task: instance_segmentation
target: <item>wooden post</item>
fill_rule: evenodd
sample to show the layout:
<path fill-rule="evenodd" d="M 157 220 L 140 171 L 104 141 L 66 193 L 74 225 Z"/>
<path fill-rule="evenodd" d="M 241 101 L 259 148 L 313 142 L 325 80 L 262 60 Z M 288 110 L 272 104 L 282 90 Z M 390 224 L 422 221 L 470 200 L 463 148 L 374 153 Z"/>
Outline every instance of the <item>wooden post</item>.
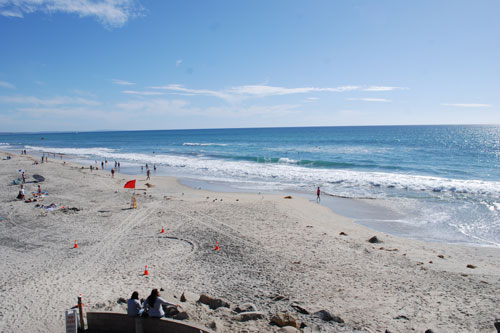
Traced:
<path fill-rule="evenodd" d="M 84 332 L 85 327 L 84 326 L 83 309 L 82 298 L 81 293 L 78 297 L 78 306 L 80 322 L 80 332 Z"/>

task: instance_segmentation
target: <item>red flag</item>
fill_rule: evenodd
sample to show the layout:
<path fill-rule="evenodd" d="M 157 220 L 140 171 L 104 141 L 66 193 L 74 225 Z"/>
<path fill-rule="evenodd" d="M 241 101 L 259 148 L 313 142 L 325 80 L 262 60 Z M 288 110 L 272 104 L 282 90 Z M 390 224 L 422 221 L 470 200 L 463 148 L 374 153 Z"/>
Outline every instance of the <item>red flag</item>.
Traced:
<path fill-rule="evenodd" d="M 132 181 L 128 181 L 124 186 L 124 188 L 130 188 L 134 189 L 135 188 L 136 180 L 130 180 Z"/>

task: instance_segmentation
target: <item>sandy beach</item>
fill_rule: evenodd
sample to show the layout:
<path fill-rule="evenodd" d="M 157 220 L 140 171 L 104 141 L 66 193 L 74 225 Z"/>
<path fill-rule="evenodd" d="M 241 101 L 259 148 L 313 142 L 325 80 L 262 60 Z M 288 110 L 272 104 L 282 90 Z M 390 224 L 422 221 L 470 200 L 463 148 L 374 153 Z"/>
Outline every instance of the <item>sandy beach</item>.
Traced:
<path fill-rule="evenodd" d="M 474 247 L 415 241 L 379 233 L 356 224 L 311 200 L 285 196 L 213 192 L 181 186 L 175 178 L 154 176 L 147 182 L 144 175 L 132 176 L 117 173 L 112 179 L 109 169 L 92 172 L 68 161 L 52 158 L 46 163 L 34 165 L 39 157 L 0 153 L 0 249 L 2 256 L 0 267 L 0 290 L 4 301 L 0 305 L 0 332 L 64 332 L 64 310 L 75 306 L 78 294 L 82 294 L 85 310 L 126 312 L 126 305 L 117 302 L 119 298 L 128 298 L 135 289 L 145 298 L 153 288 L 163 288 L 162 296 L 181 306 L 189 315 L 188 321 L 221 332 L 277 332 L 280 328 L 269 323 L 272 315 L 280 311 L 292 313 L 304 332 L 423 332 L 428 329 L 438 332 L 495 332 L 494 321 L 500 317 L 500 248 Z M 27 203 L 16 198 L 20 185 L 8 185 L 20 176 L 21 169 L 27 173 L 26 191 L 29 198 L 37 187 L 32 175 L 43 175 L 42 189 L 49 193 L 42 201 Z M 232 307 L 211 310 L 205 305 L 194 302 L 179 302 L 180 295 L 185 291 L 196 295 L 205 294 L 226 300 Z M 243 303 L 253 303 L 265 318 L 241 322 L 232 310 Z M 136 194 L 138 209 L 129 209 L 132 191 L 122 188 L 129 179 L 138 179 Z M 313 313 L 324 310 L 343 319 L 344 323 L 323 320 Z M 48 205 L 57 204 L 54 210 L 35 208 L 36 204 Z M 366 241 L 374 235 L 383 243 L 372 244 Z M 299 313 L 296 304 L 310 313 Z M 213 251 L 217 241 L 221 250 Z M 149 276 L 142 275 L 148 265 Z M 63 210 L 62 206 L 79 210 Z M 73 248 L 76 239 L 79 248 Z"/>

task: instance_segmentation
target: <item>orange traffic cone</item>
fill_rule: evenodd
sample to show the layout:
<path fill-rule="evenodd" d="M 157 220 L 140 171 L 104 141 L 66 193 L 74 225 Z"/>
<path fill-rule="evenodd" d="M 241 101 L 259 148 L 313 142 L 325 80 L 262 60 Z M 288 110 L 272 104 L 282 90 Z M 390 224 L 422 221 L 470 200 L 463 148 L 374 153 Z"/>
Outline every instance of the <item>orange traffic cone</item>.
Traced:
<path fill-rule="evenodd" d="M 149 275 L 148 267 L 146 264 L 144 274 L 142 274 L 146 276 Z"/>
<path fill-rule="evenodd" d="M 218 243 L 218 241 L 216 241 L 216 244 L 214 250 L 217 251 L 220 249 Z"/>
<path fill-rule="evenodd" d="M 165 231 L 163 227 L 163 225 L 160 233 L 165 233 Z"/>
<path fill-rule="evenodd" d="M 78 248 L 78 245 L 76 239 L 75 241 L 73 249 L 74 248 Z"/>

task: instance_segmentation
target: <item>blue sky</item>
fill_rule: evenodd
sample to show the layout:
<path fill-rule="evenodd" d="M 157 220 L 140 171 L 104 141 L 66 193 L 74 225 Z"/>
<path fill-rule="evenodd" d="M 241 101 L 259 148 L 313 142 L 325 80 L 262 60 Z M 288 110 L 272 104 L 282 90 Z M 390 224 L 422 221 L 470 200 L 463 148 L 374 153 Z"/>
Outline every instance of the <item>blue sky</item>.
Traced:
<path fill-rule="evenodd" d="M 72 0 L 0 0 L 0 131 L 47 131 L 119 129 L 169 129 L 247 127 L 426 124 L 500 124 L 500 1 L 485 1 L 392 1 L 354 0 L 302 1 L 282 0 L 253 1 Z"/>

